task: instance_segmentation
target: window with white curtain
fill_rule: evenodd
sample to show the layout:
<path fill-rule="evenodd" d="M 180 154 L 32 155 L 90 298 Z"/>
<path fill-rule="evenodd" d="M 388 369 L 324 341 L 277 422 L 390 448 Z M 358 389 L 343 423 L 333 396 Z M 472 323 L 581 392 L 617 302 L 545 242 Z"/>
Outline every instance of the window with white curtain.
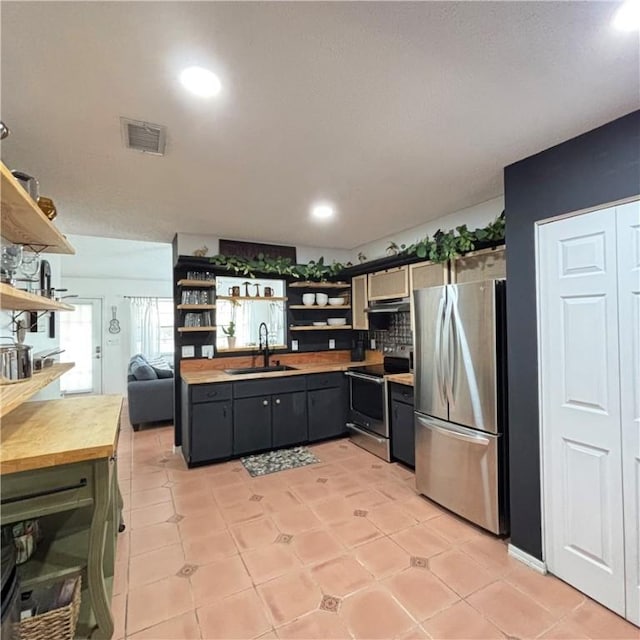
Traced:
<path fill-rule="evenodd" d="M 172 357 L 174 349 L 173 334 L 173 300 L 169 298 L 141 297 L 133 297 L 129 299 L 131 312 L 131 354 L 142 353 L 145 357 L 150 358 L 163 355 Z"/>

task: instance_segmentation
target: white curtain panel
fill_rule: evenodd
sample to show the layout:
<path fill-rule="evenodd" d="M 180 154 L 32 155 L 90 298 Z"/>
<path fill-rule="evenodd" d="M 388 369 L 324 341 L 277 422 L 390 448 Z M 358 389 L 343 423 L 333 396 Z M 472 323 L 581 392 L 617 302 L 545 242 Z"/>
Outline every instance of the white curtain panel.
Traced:
<path fill-rule="evenodd" d="M 129 299 L 131 312 L 131 354 L 141 353 L 148 358 L 157 356 L 160 352 L 160 320 L 158 308 L 158 299 L 146 297 L 134 297 Z"/>

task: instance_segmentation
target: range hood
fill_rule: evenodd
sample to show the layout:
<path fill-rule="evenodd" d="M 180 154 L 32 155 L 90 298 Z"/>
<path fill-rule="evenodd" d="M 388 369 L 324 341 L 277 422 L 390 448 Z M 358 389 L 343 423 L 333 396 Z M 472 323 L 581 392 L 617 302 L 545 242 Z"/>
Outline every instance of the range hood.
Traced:
<path fill-rule="evenodd" d="M 369 314 L 380 313 L 395 313 L 410 310 L 410 298 L 401 298 L 403 299 L 390 300 L 375 302 L 371 302 L 369 307 L 364 310 Z"/>

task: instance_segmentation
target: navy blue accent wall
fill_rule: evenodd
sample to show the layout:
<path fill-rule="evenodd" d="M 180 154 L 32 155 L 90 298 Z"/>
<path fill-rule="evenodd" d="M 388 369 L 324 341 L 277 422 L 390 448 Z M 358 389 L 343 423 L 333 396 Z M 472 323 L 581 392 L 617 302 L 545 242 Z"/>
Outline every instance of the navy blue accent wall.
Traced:
<path fill-rule="evenodd" d="M 507 300 L 509 395 L 509 435 L 511 544 L 542 560 L 537 343 L 535 263 L 535 222 L 546 218 L 619 200 L 640 194 L 640 109 L 600 127 L 507 167 L 504 171 L 508 293 Z"/>

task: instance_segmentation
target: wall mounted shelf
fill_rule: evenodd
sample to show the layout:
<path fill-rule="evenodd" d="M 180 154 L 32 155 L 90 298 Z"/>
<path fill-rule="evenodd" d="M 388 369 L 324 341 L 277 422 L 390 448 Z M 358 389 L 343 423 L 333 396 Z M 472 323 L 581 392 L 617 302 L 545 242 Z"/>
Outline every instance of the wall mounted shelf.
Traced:
<path fill-rule="evenodd" d="M 187 310 L 213 310 L 217 307 L 212 304 L 178 304 L 177 307 L 178 309 Z"/>
<path fill-rule="evenodd" d="M 27 249 L 63 254 L 74 254 L 75 251 L 63 234 L 56 228 L 12 175 L 4 164 L 0 162 L 0 208 L 2 216 L 2 226 L 1 233 L 2 237 L 13 243 L 25 245 Z"/>
<path fill-rule="evenodd" d="M 290 305 L 288 309 L 297 310 L 320 310 L 324 311 L 339 310 L 346 310 L 351 309 L 351 305 L 327 305 L 323 306 L 315 305 Z"/>
<path fill-rule="evenodd" d="M 74 363 L 59 363 L 46 368 L 39 372 L 34 373 L 32 377 L 21 382 L 0 386 L 0 417 L 4 416 L 30 398 L 36 393 L 60 377 L 65 373 L 74 367 Z"/>
<path fill-rule="evenodd" d="M 346 289 L 350 288 L 350 284 L 346 283 L 342 283 L 320 282 L 315 282 L 305 281 L 303 282 L 294 282 L 287 285 L 291 288 L 309 288 L 332 289 Z"/>
<path fill-rule="evenodd" d="M 285 297 L 281 297 L 247 296 L 217 296 L 217 300 L 224 300 L 235 301 L 233 300 L 242 301 L 265 301 L 269 302 L 276 301 L 285 301 L 289 298 Z"/>
<path fill-rule="evenodd" d="M 6 283 L 0 283 L 0 309 L 7 310 L 30 311 L 73 311 L 74 307 L 68 304 L 51 299 L 44 296 L 37 295 L 17 289 Z"/>
<path fill-rule="evenodd" d="M 178 286 L 187 287 L 203 287 L 212 288 L 216 286 L 216 281 L 204 280 L 181 279 L 177 281 Z"/>
<path fill-rule="evenodd" d="M 327 325 L 325 326 L 298 326 L 290 327 L 288 330 L 292 332 L 297 331 L 315 331 L 338 330 L 349 330 L 353 327 L 350 325 Z"/>
<path fill-rule="evenodd" d="M 213 326 L 203 326 L 201 327 L 178 327 L 177 331 L 180 333 L 199 332 L 213 332 L 217 330 L 217 327 Z"/>

